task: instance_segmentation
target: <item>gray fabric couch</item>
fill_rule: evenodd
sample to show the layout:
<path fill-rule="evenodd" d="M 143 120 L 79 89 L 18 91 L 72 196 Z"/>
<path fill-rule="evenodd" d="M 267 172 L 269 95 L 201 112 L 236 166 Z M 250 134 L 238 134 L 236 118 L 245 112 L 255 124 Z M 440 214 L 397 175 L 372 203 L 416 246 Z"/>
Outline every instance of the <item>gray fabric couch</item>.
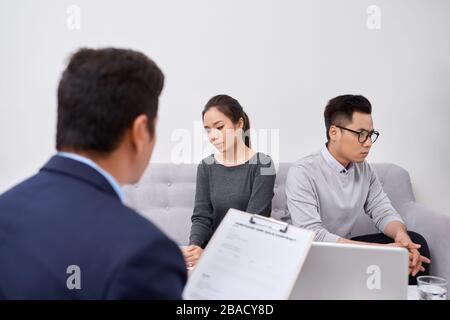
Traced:
<path fill-rule="evenodd" d="M 158 226 L 170 237 L 180 245 L 184 245 L 188 243 L 195 192 L 196 172 L 196 164 L 180 164 L 182 165 L 156 163 L 151 165 L 142 179 L 137 185 L 124 187 L 128 205 Z M 413 192 L 410 177 L 407 171 L 396 164 L 372 164 L 386 192 L 406 223 L 408 229 L 422 234 L 428 242 L 430 248 L 432 261 L 430 274 L 443 277 L 450 281 L 450 216 L 442 214 L 416 202 Z M 284 189 L 289 163 L 280 163 L 278 167 L 273 200 L 272 217 L 279 218 L 284 214 L 286 199 Z M 365 214 L 361 213 L 360 217 L 351 233 L 355 236 L 378 232 L 373 223 Z"/>

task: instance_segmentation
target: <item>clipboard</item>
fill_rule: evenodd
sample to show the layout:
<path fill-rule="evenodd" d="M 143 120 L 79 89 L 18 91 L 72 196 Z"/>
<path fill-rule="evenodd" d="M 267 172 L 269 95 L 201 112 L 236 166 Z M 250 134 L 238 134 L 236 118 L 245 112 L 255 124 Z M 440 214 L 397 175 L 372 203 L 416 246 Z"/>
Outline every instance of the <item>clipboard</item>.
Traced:
<path fill-rule="evenodd" d="M 191 273 L 183 293 L 183 299 L 220 300 L 275 300 L 288 299 L 297 279 L 310 248 L 314 237 L 314 232 L 296 227 L 274 219 L 248 213 L 234 209 L 230 209 L 209 242 L 196 266 Z"/>

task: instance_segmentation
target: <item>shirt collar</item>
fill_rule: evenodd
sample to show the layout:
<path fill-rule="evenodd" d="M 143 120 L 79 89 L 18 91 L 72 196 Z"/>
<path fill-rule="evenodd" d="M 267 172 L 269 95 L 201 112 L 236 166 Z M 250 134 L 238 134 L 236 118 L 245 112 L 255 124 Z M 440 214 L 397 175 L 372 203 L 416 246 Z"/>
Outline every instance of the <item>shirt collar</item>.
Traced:
<path fill-rule="evenodd" d="M 111 174 L 104 170 L 93 161 L 83 156 L 77 154 L 66 152 L 58 152 L 57 155 L 63 157 L 78 161 L 87 165 L 95 170 L 99 173 L 109 182 L 111 186 L 117 194 L 121 202 L 124 203 L 125 197 L 123 192 L 119 184 Z"/>
<path fill-rule="evenodd" d="M 326 145 L 322 148 L 321 153 L 323 157 L 329 166 L 338 173 L 341 174 L 348 174 L 349 170 L 353 167 L 353 163 L 349 163 L 348 169 L 346 168 L 340 163 L 335 159 L 329 151 L 326 144 L 324 144 Z"/>

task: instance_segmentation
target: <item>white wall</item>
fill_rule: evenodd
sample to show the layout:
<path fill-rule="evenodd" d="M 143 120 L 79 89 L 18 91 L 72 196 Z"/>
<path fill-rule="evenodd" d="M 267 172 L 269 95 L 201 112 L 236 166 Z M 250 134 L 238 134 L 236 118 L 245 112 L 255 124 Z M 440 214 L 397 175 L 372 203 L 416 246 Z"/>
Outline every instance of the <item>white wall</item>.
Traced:
<path fill-rule="evenodd" d="M 176 143 L 170 139 L 175 129 L 184 128 L 192 131 L 205 102 L 216 93 L 227 93 L 237 98 L 248 112 L 254 128 L 280 129 L 279 153 L 271 154 L 279 161 L 293 161 L 318 149 L 324 141 L 322 112 L 327 100 L 339 94 L 358 93 L 366 95 L 373 102 L 375 127 L 382 133 L 368 160 L 374 162 L 394 162 L 410 171 L 418 200 L 450 215 L 450 145 L 449 141 L 450 25 L 450 1 L 446 0 L 305 1 L 295 0 L 184 0 L 122 1 L 0 0 L 0 192 L 32 174 L 53 154 L 56 119 L 56 86 L 68 55 L 81 46 L 106 46 L 129 47 L 142 51 L 154 59 L 166 73 L 166 86 L 162 96 L 158 129 L 159 139 L 152 161 L 167 162 Z M 81 30 L 70 30 L 67 26 L 67 8 L 72 3 L 81 8 Z M 370 30 L 367 26 L 367 7 L 374 4 L 381 8 L 381 30 Z"/>

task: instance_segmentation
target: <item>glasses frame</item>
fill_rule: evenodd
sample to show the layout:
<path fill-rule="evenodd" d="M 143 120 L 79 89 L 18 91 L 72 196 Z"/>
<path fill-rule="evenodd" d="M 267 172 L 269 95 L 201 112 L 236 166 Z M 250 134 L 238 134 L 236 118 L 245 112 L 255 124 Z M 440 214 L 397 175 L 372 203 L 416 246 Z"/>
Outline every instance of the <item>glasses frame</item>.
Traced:
<path fill-rule="evenodd" d="M 369 139 L 370 136 L 372 143 L 372 144 L 376 142 L 380 135 L 380 133 L 379 132 L 375 130 L 369 131 L 365 130 L 357 131 L 347 128 L 337 125 L 333 125 L 336 127 L 345 130 L 349 131 L 358 135 L 358 141 L 363 144 L 364 143 Z M 367 132 L 367 136 L 365 140 L 364 138 L 364 141 L 361 141 L 361 134 L 365 132 Z M 375 133 L 375 139 L 372 138 L 372 137 Z"/>

